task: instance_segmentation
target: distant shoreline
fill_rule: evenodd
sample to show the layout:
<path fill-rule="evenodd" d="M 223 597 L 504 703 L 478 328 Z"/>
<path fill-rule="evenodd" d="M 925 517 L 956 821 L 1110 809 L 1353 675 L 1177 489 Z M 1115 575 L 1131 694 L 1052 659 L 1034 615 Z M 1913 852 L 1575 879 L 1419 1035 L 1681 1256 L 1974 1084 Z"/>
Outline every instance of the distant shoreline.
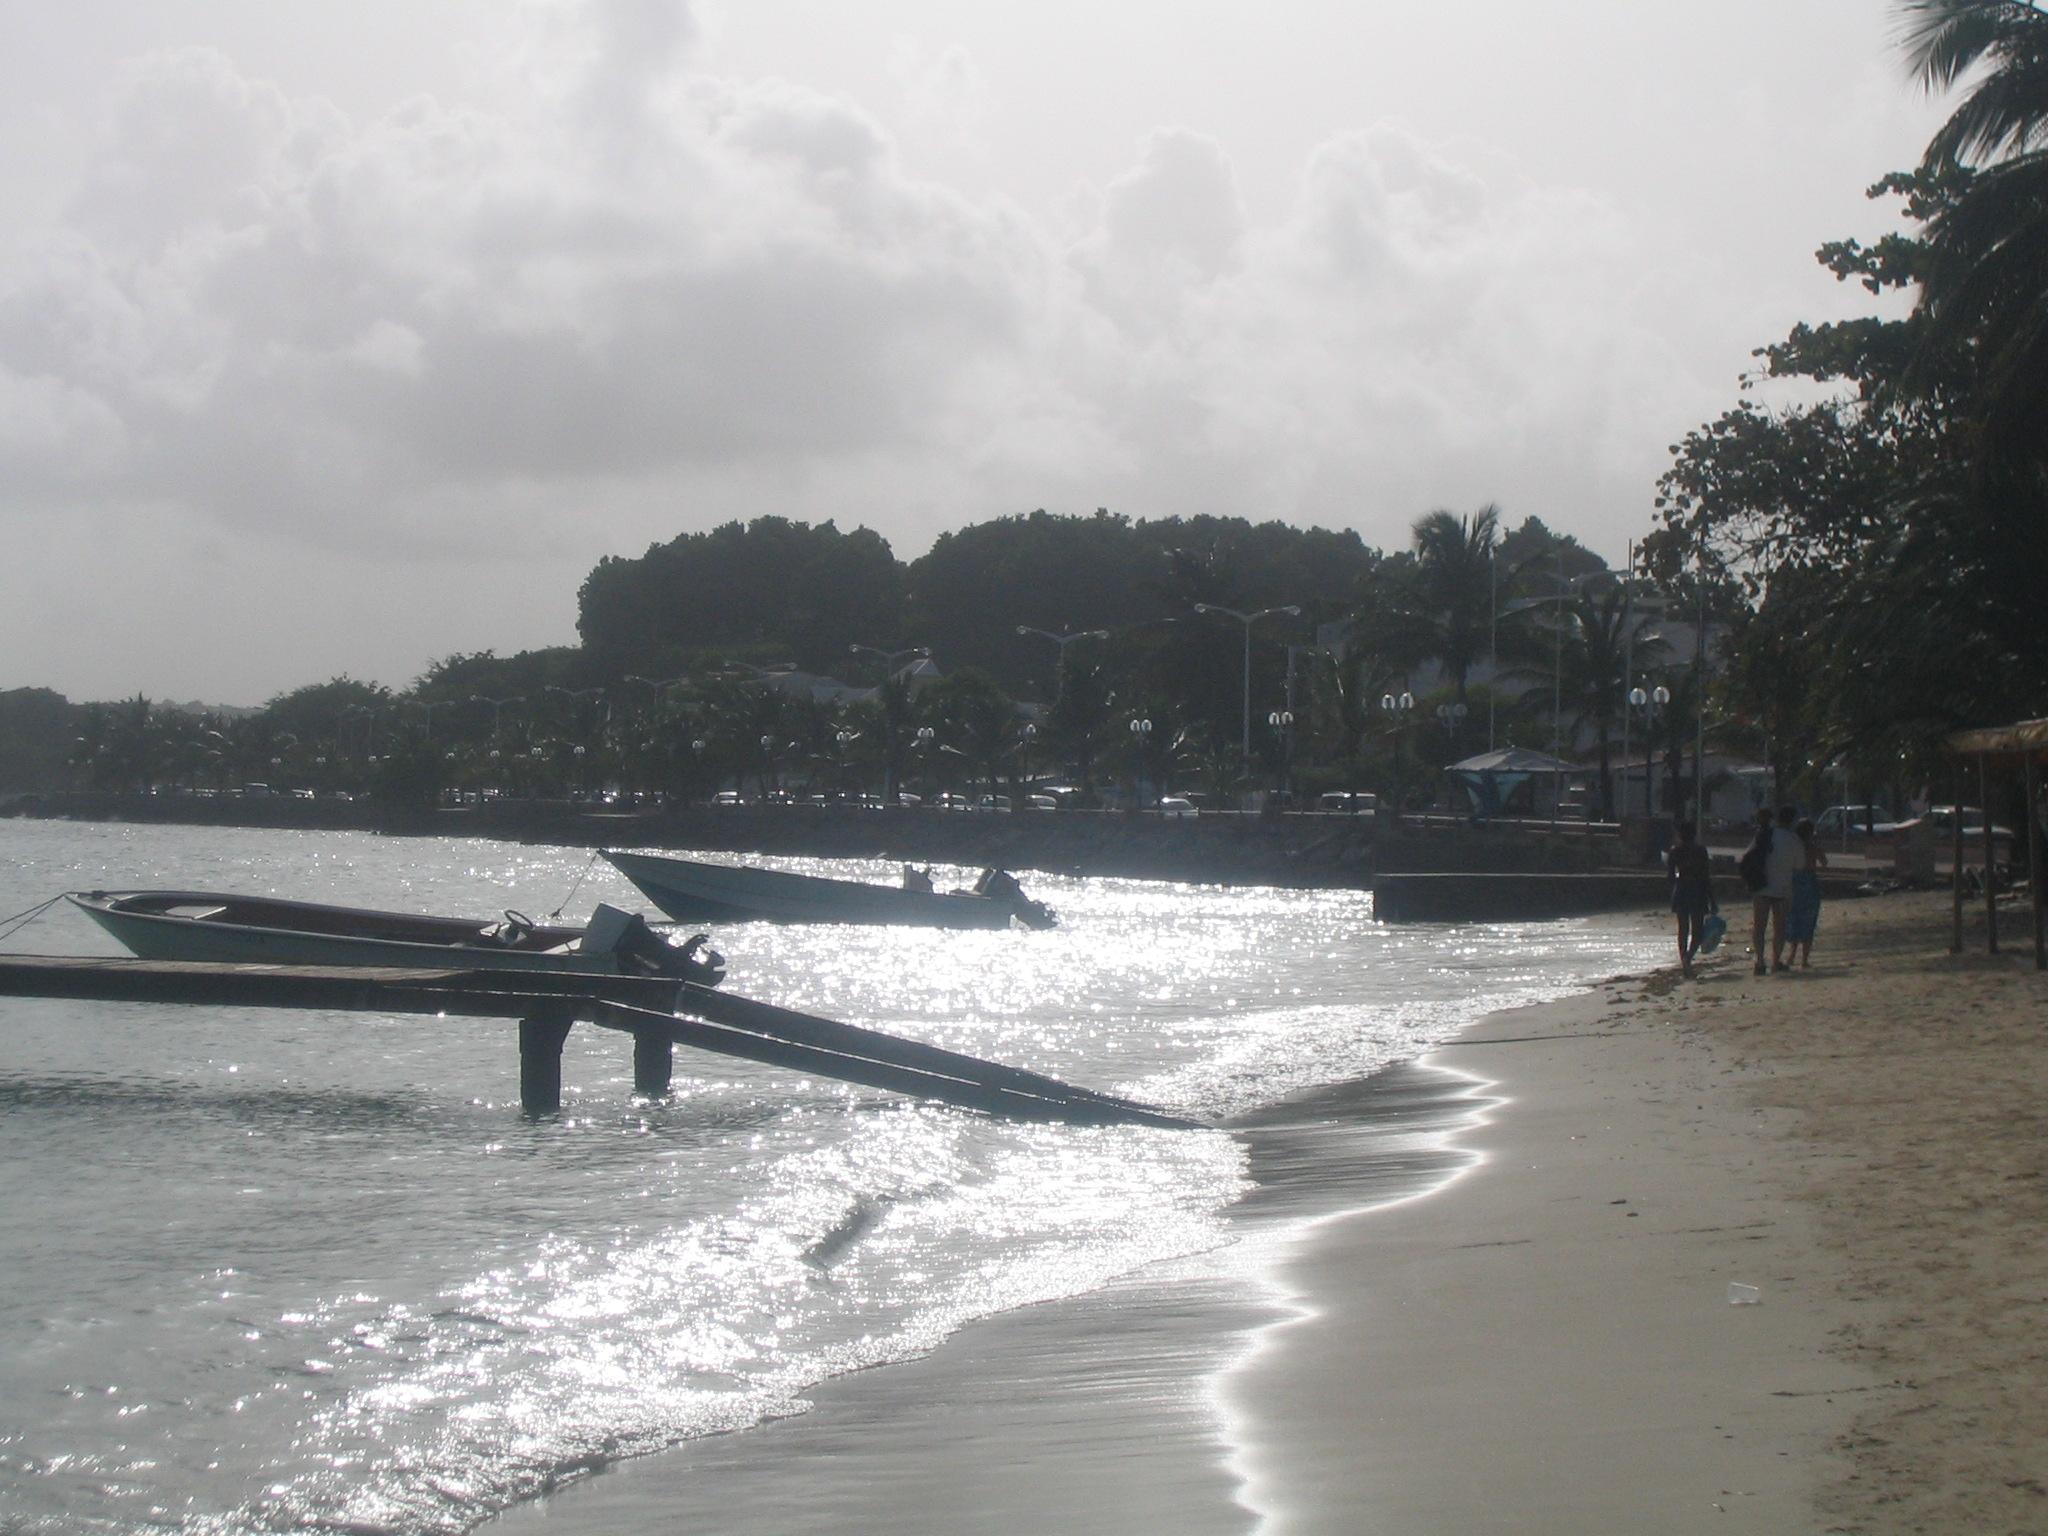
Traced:
<path fill-rule="evenodd" d="M 1620 839 L 1569 828 L 1556 840 L 1507 827 L 1454 823 L 1390 833 L 1371 813 L 1205 814 L 1189 818 L 1109 811 L 954 812 L 919 806 L 874 810 L 843 806 L 720 807 L 692 805 L 622 810 L 572 800 L 513 800 L 438 809 L 400 808 L 370 800 L 172 796 L 63 791 L 0 798 L 0 816 L 108 822 L 371 832 L 379 835 L 473 837 L 552 846 L 642 848 L 1005 867 L 1016 871 L 1213 884 L 1368 890 L 1380 871 L 1581 873 L 1629 867 Z"/>

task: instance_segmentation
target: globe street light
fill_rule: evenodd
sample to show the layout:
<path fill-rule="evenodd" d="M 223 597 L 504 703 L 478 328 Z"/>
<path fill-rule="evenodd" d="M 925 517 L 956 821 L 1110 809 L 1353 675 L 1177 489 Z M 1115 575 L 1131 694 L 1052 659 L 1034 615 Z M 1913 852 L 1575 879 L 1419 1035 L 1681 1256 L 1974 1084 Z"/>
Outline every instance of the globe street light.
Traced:
<path fill-rule="evenodd" d="M 936 738 L 936 732 L 933 727 L 927 725 L 918 728 L 914 734 L 916 745 L 923 764 L 923 774 L 927 792 L 932 789 L 932 781 L 930 761 Z"/>
<path fill-rule="evenodd" d="M 851 744 L 858 739 L 861 733 L 842 727 L 835 732 L 834 739 L 837 750 L 839 776 L 843 786 L 847 779 L 846 762 L 847 751 Z"/>
<path fill-rule="evenodd" d="M 1294 717 L 1292 711 L 1285 708 L 1268 713 L 1268 725 L 1279 736 L 1283 757 L 1283 774 L 1284 786 L 1291 794 L 1293 786 L 1291 771 Z"/>
<path fill-rule="evenodd" d="M 1653 777 L 1651 757 L 1651 735 L 1657 713 L 1670 703 L 1672 695 L 1667 687 L 1659 685 L 1649 692 L 1639 687 L 1631 689 L 1627 696 L 1628 704 L 1644 713 L 1645 787 L 1645 816 L 1653 815 L 1652 795 Z"/>
<path fill-rule="evenodd" d="M 1250 764 L 1250 643 L 1252 626 L 1258 619 L 1278 613 L 1298 616 L 1302 610 L 1296 604 L 1259 610 L 1249 614 L 1217 605 L 1197 603 L 1194 610 L 1199 613 L 1224 615 L 1238 620 L 1243 627 L 1242 757 L 1247 771 Z"/>
<path fill-rule="evenodd" d="M 1406 721 L 1416 704 L 1412 692 L 1405 691 L 1397 696 L 1391 693 L 1383 694 L 1381 709 L 1393 717 L 1395 736 L 1394 761 L 1394 813 L 1397 823 L 1401 814 L 1402 800 L 1401 746 Z"/>

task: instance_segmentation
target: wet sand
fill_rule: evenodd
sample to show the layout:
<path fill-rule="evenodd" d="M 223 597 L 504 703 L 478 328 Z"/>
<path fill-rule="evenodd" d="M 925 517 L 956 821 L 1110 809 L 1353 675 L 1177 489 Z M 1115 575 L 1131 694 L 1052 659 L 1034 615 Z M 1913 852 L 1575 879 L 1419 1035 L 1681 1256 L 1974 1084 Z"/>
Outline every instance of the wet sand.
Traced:
<path fill-rule="evenodd" d="M 1108 1290 L 971 1326 L 925 1359 L 824 1384 L 804 1415 L 623 1466 L 498 1523 L 570 1531 L 1575 1532 L 2048 1530 L 2048 983 L 2017 956 L 1948 955 L 1945 898 L 1901 896 L 1828 906 L 1812 972 L 1754 978 L 1739 939 L 1693 983 L 1661 973 L 1494 1019 L 1420 1065 L 1288 1107 L 1243 1128 L 1260 1182 L 1236 1247 L 1132 1276 Z M 1755 1304 L 1730 1305 L 1730 1284 L 1756 1288 Z"/>

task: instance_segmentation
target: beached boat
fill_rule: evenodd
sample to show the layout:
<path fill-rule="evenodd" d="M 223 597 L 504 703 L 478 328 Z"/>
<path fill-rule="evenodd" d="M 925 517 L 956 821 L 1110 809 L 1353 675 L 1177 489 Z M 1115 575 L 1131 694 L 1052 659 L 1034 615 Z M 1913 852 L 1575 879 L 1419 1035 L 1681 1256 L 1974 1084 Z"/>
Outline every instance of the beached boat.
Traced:
<path fill-rule="evenodd" d="M 768 920 L 782 922 L 908 925 L 968 929 L 1006 928 L 1014 919 L 1032 928 L 1050 928 L 1056 921 L 1049 907 L 1025 897 L 1013 879 L 997 870 L 984 877 L 985 890 L 943 892 L 842 880 L 752 866 L 716 864 L 669 857 L 604 850 L 604 854 L 658 909 L 680 922 Z"/>
<path fill-rule="evenodd" d="M 108 891 L 67 892 L 67 899 L 138 957 L 157 960 L 320 965 L 494 969 L 667 976 L 714 985 L 723 977 L 723 962 L 698 936 L 680 945 L 655 934 L 638 915 L 600 904 L 587 926 L 540 924 L 511 909 L 498 921 L 387 912 L 247 895 L 166 890 Z"/>

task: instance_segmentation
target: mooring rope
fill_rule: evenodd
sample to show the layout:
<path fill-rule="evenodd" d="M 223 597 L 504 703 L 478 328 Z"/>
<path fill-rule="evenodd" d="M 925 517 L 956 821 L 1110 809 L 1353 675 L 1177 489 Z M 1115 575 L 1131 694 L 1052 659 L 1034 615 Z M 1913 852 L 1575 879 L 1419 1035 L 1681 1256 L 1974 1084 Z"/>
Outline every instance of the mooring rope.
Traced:
<path fill-rule="evenodd" d="M 0 941 L 10 939 L 14 933 L 30 925 L 37 917 L 63 899 L 63 892 L 6 919 L 0 919 Z"/>
<path fill-rule="evenodd" d="M 593 850 L 592 854 L 561 903 L 548 916 L 552 918 L 560 918 L 569 903 L 574 897 L 599 857 L 600 850 Z"/>

